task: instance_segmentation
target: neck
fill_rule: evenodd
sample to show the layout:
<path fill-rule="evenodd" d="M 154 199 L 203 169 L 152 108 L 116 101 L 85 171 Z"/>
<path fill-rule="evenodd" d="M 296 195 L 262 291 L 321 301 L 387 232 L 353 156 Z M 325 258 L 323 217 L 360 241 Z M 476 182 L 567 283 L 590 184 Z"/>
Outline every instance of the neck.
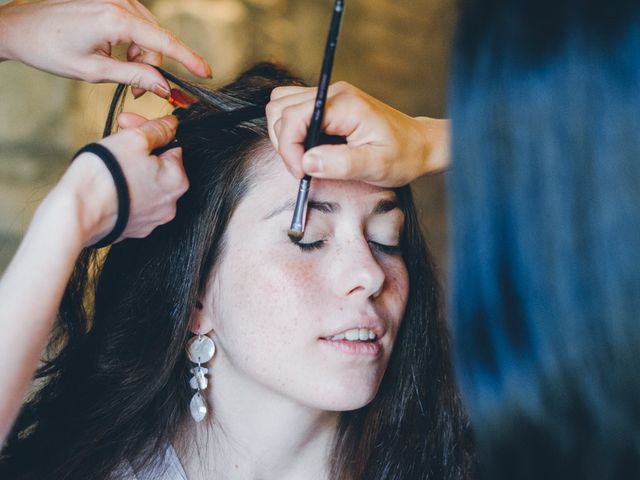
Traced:
<path fill-rule="evenodd" d="M 328 461 L 338 420 L 339 413 L 319 410 L 301 405 L 265 387 L 236 371 L 234 367 L 219 358 L 211 371 L 212 375 L 206 394 L 209 410 L 206 420 L 197 425 L 190 419 L 185 428 L 185 447 L 176 447 L 189 479 L 211 478 L 247 480 L 292 479 L 301 478 L 319 480 L 328 478 Z"/>

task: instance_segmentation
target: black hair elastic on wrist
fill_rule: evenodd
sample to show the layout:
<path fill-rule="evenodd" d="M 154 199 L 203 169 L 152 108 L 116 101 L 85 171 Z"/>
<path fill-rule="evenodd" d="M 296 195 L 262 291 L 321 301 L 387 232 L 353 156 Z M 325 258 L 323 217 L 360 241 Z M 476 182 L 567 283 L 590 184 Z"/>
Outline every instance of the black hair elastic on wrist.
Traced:
<path fill-rule="evenodd" d="M 130 201 L 128 187 L 125 177 L 121 168 L 115 157 L 107 148 L 100 144 L 96 143 L 91 143 L 82 148 L 74 155 L 73 160 L 83 153 L 92 153 L 100 158 L 108 169 L 113 179 L 116 188 L 118 201 L 118 212 L 116 222 L 111 232 L 99 241 L 91 246 L 93 248 L 100 248 L 109 245 L 119 238 L 126 226 L 129 218 Z"/>

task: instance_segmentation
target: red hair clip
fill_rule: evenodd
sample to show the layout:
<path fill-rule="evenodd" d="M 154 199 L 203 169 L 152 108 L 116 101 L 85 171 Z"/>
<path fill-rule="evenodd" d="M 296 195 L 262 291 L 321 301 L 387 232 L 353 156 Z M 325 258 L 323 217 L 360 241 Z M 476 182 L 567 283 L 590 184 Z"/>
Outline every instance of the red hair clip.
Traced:
<path fill-rule="evenodd" d="M 170 91 L 171 93 L 170 97 L 167 100 L 172 106 L 177 107 L 185 108 L 196 102 L 195 100 L 184 92 L 180 90 L 172 87 Z"/>

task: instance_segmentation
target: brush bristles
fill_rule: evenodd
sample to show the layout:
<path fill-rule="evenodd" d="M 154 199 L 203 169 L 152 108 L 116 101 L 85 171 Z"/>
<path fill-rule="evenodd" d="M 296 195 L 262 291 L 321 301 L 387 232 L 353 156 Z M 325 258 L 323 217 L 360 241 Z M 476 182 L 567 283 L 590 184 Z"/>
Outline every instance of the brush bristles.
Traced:
<path fill-rule="evenodd" d="M 299 242 L 303 237 L 303 232 L 298 230 L 294 230 L 290 229 L 289 231 L 288 229 L 288 234 L 289 238 L 295 242 Z"/>

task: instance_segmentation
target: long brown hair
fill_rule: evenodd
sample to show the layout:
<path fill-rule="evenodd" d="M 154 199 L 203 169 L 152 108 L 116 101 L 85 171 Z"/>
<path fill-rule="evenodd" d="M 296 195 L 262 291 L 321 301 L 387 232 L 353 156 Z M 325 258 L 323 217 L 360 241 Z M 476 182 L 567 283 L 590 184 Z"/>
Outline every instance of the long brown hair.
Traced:
<path fill-rule="evenodd" d="M 178 204 L 176 219 L 141 240 L 126 240 L 112 247 L 102 262 L 87 251 L 79 261 L 62 303 L 56 337 L 64 341 L 64 348 L 37 374 L 48 382 L 23 409 L 0 464 L 2 478 L 105 479 L 125 460 L 139 468 L 157 461 L 157 453 L 168 440 L 174 440 L 189 413 L 188 363 L 183 349 L 189 335 L 189 316 L 221 251 L 223 234 L 235 207 L 256 179 L 252 167 L 257 147 L 269 145 L 264 117 L 221 128 L 210 128 L 213 115 L 223 111 L 267 103 L 273 87 L 303 84 L 286 70 L 271 64 L 258 64 L 225 88 L 213 91 L 171 78 L 200 100 L 191 107 L 176 112 L 183 120 L 177 134 L 183 149 L 183 159 L 191 187 Z M 437 279 L 421 234 L 409 187 L 396 190 L 406 221 L 402 244 L 411 284 L 408 305 L 395 348 L 377 397 L 367 407 L 343 414 L 332 455 L 332 479 L 465 479 L 468 471 L 466 424 L 453 386 L 447 332 L 440 311 Z M 93 298 L 89 309 L 83 300 Z"/>

